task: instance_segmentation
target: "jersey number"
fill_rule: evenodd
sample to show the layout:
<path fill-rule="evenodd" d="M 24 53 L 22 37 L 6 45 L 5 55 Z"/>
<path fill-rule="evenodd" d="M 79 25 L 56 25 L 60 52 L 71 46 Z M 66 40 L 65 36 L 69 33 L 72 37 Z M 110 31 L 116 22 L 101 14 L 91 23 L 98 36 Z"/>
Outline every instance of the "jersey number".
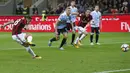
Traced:
<path fill-rule="evenodd" d="M 14 25 L 16 25 L 22 20 L 20 19 L 19 19 L 15 21 Z"/>

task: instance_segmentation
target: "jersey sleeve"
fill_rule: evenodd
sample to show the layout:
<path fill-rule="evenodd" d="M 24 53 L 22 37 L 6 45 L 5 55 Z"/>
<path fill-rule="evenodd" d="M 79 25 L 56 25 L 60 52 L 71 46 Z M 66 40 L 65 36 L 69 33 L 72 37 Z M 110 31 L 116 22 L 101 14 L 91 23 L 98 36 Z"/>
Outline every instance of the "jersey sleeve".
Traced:
<path fill-rule="evenodd" d="M 58 19 L 60 21 L 62 21 L 64 16 L 62 15 L 60 15 Z"/>
<path fill-rule="evenodd" d="M 94 19 L 94 12 L 91 12 L 90 16 L 91 15 Z"/>

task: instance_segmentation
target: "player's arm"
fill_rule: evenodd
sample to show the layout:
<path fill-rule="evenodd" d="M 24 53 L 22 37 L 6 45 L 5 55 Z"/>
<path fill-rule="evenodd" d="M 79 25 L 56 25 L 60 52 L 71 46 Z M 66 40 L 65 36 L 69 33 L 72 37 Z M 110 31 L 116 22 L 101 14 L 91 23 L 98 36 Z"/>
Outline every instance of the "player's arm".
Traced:
<path fill-rule="evenodd" d="M 1 28 L 5 28 L 6 26 L 14 23 L 14 21 L 10 21 L 6 23 L 3 23 L 5 24 L 1 26 Z"/>
<path fill-rule="evenodd" d="M 29 26 L 27 25 L 25 25 L 24 29 L 27 30 L 29 29 Z"/>
<path fill-rule="evenodd" d="M 86 28 L 90 26 L 93 19 L 91 15 L 90 16 L 90 20 L 85 27 Z"/>
<path fill-rule="evenodd" d="M 55 24 L 55 33 L 58 34 L 57 30 L 57 26 L 60 21 L 58 19 Z"/>
<path fill-rule="evenodd" d="M 90 25 L 95 25 L 95 19 L 97 19 L 95 16 L 94 12 L 91 12 L 90 16 L 91 15 L 92 16 L 92 20 L 90 21 Z"/>
<path fill-rule="evenodd" d="M 91 25 L 91 21 L 93 20 L 90 20 L 84 28 L 85 28 L 85 29 Z"/>
<path fill-rule="evenodd" d="M 100 23 L 100 27 L 102 30 L 102 16 L 100 12 L 100 21 L 99 25 Z"/>
<path fill-rule="evenodd" d="M 61 21 L 57 20 L 55 24 L 55 35 L 57 40 L 58 38 L 58 33 L 57 29 L 58 23 Z"/>

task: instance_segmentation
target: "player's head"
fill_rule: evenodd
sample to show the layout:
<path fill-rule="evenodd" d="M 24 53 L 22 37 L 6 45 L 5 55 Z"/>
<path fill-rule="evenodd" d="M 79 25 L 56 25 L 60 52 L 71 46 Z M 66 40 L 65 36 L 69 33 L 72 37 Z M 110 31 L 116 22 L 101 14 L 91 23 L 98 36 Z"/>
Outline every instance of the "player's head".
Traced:
<path fill-rule="evenodd" d="M 98 11 L 99 11 L 99 5 L 95 5 L 95 10 Z"/>
<path fill-rule="evenodd" d="M 71 1 L 71 6 L 75 6 L 75 1 L 73 1 L 75 0 Z"/>
<path fill-rule="evenodd" d="M 30 23 L 31 19 L 32 19 L 31 16 L 27 16 L 29 15 L 25 16 L 24 16 L 27 21 L 27 23 Z"/>
<path fill-rule="evenodd" d="M 91 11 L 90 10 L 86 10 L 85 13 L 85 15 L 90 15 Z"/>
<path fill-rule="evenodd" d="M 71 10 L 70 7 L 67 7 L 66 10 L 67 15 L 70 15 L 71 14 Z"/>

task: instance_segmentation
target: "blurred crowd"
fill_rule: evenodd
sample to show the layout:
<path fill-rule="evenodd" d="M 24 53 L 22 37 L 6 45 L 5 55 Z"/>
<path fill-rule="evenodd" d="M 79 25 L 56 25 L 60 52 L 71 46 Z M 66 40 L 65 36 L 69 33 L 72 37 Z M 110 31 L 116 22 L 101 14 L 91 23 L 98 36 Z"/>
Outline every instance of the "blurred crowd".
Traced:
<path fill-rule="evenodd" d="M 130 0 L 75 0 L 76 4 L 77 9 L 78 7 L 79 13 L 83 13 L 84 12 L 88 9 L 90 10 L 94 10 L 94 6 L 97 5 L 101 6 L 100 7 L 100 12 L 101 10 L 102 14 L 118 13 L 122 14 L 123 12 L 123 14 L 130 13 Z M 66 0 L 62 3 L 58 3 L 57 7 L 56 8 L 52 6 L 51 2 L 49 5 L 48 3 L 48 8 L 45 9 L 47 15 L 48 14 L 59 14 L 63 12 L 67 6 L 70 6 L 71 0 Z M 23 2 L 19 2 L 21 3 L 18 3 L 16 11 L 16 14 L 20 15 L 21 14 L 29 14 L 29 6 L 24 7 L 23 4 Z M 32 10 L 33 12 L 33 14 L 38 15 L 38 9 L 35 5 Z"/>
<path fill-rule="evenodd" d="M 99 5 L 100 6 L 100 10 L 103 14 L 116 13 L 130 13 L 130 0 L 75 0 L 76 2 L 76 6 L 78 9 L 80 14 L 81 13 L 86 12 L 84 11 L 88 9 L 90 10 L 93 10 L 95 5 Z M 64 1 L 64 3 L 62 3 L 58 4 L 56 8 L 55 8 L 50 5 L 49 6 L 46 10 L 47 14 L 59 14 L 63 12 L 67 6 L 71 6 L 70 5 L 71 0 L 67 0 L 69 1 Z"/>
<path fill-rule="evenodd" d="M 24 8 L 23 1 L 22 1 L 18 3 L 17 6 L 16 10 L 16 14 L 20 15 L 24 15 L 29 14 L 29 13 L 30 9 L 29 11 L 30 7 L 31 6 L 25 6 Z"/>

